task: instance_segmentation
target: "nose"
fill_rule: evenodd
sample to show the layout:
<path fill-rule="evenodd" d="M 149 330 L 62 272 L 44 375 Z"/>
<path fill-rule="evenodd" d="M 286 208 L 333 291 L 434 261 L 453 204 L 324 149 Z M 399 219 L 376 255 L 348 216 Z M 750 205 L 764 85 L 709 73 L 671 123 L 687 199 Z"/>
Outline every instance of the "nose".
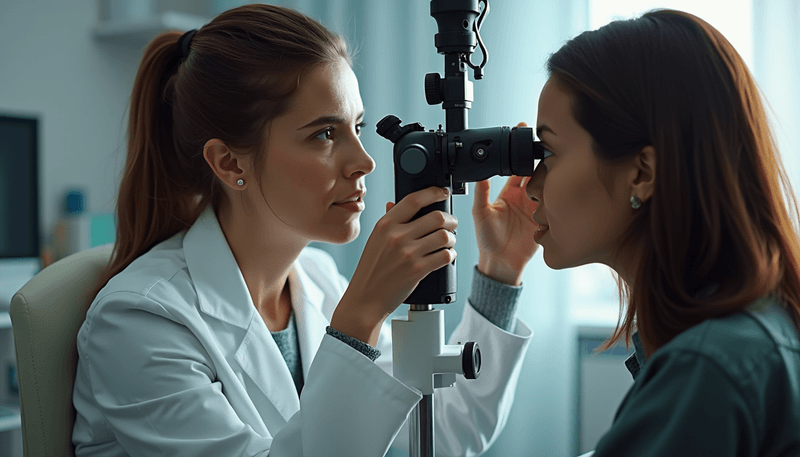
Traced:
<path fill-rule="evenodd" d="M 352 140 L 352 144 L 347 146 L 350 150 L 350 154 L 347 154 L 348 158 L 343 171 L 346 178 L 357 178 L 368 174 L 374 171 L 376 165 L 375 162 L 369 154 L 365 150 L 358 136 L 353 135 Z"/>
<path fill-rule="evenodd" d="M 541 160 L 535 169 L 533 174 L 526 187 L 526 195 L 532 200 L 538 203 L 541 199 L 544 179 L 546 174 L 546 165 L 545 167 Z"/>

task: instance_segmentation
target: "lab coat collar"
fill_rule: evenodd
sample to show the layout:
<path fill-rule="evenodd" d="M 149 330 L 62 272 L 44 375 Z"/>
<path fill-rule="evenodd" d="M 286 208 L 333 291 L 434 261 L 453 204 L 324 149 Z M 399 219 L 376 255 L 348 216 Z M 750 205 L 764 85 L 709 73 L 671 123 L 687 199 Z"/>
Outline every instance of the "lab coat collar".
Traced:
<path fill-rule="evenodd" d="M 298 397 L 286 394 L 295 391 L 294 384 L 287 366 L 277 346 L 255 308 L 242 274 L 220 227 L 214 211 L 209 207 L 203 212 L 184 237 L 184 252 L 188 269 L 195 285 L 201 311 L 212 318 L 245 330 L 233 357 L 286 421 L 299 409 Z M 309 368 L 325 334 L 325 328 L 329 322 L 322 310 L 325 294 L 306 273 L 298 259 L 294 264 L 289 276 L 289 284 L 297 327 L 304 378 L 308 376 Z"/>
<path fill-rule="evenodd" d="M 201 215 L 189 230 L 184 239 L 184 251 L 187 264 L 197 291 L 201 311 L 224 322 L 247 329 L 256 310 L 242 274 L 220 227 L 214 211 L 209 207 Z M 301 341 L 315 342 L 312 354 L 316 352 L 324 334 L 328 321 L 322 310 L 325 294 L 306 273 L 299 261 L 295 261 L 289 276 L 289 285 L 292 298 L 292 305 L 297 318 Z M 305 332 L 312 330 L 315 334 L 321 325 L 322 334 L 314 337 Z"/>
<path fill-rule="evenodd" d="M 184 252 L 188 269 L 194 283 L 201 311 L 206 314 L 229 324 L 245 329 L 249 327 L 256 311 L 242 274 L 220 227 L 213 209 L 209 206 L 198 218 L 188 231 L 184 239 Z"/>

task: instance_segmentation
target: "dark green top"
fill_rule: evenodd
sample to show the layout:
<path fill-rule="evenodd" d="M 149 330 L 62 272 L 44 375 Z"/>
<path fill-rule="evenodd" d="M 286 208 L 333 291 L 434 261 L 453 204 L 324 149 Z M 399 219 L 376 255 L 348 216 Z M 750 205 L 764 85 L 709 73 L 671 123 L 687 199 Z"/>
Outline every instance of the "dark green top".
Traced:
<path fill-rule="evenodd" d="M 800 346 L 797 329 L 790 314 L 773 298 L 764 298 L 756 302 L 745 311 L 722 318 L 708 320 L 680 334 L 646 360 L 637 336 L 634 335 L 635 354 L 626 363 L 634 376 L 635 382 L 620 405 L 610 430 L 598 443 L 594 457 L 646 456 L 651 457 L 738 456 L 800 456 Z"/>

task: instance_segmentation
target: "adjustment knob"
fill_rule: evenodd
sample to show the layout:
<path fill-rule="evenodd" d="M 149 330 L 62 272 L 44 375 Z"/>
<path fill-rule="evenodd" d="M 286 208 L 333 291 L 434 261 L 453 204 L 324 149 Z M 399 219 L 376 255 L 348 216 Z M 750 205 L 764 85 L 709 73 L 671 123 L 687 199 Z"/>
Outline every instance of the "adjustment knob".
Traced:
<path fill-rule="evenodd" d="M 464 348 L 462 354 L 462 366 L 465 378 L 470 379 L 476 379 L 479 375 L 481 367 L 481 352 L 476 342 L 468 342 L 464 344 Z"/>
<path fill-rule="evenodd" d="M 426 100 L 429 105 L 436 105 L 442 103 L 441 90 L 441 76 L 437 73 L 430 73 L 425 75 L 425 92 Z"/>
<path fill-rule="evenodd" d="M 394 143 L 399 137 L 403 135 L 403 132 L 400 127 L 401 121 L 399 118 L 393 115 L 387 115 L 377 123 L 377 133 L 381 136 L 393 142 Z"/>
<path fill-rule="evenodd" d="M 376 130 L 378 134 L 385 137 L 393 128 L 401 123 L 401 120 L 397 117 L 393 115 L 387 115 L 378 122 Z"/>
<path fill-rule="evenodd" d="M 420 173 L 427 167 L 428 161 L 428 155 L 423 146 L 415 144 L 407 148 L 401 153 L 399 162 L 402 170 L 411 175 L 415 175 Z"/>

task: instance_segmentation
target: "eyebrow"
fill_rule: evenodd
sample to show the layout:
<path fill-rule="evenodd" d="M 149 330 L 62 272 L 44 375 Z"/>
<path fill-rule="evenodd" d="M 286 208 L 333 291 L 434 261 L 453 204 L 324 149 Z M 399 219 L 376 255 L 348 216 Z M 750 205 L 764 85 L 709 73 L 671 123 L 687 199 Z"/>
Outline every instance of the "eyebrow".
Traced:
<path fill-rule="evenodd" d="M 333 115 L 331 116 L 322 116 L 297 129 L 302 130 L 307 128 L 320 126 L 324 125 L 335 124 L 343 124 L 347 122 L 345 118 L 338 116 Z M 360 119 L 364 117 L 365 112 L 363 110 L 355 119 Z"/>
<path fill-rule="evenodd" d="M 548 126 L 543 124 L 543 125 L 538 126 L 536 127 L 536 131 L 537 137 L 541 138 L 542 133 L 547 132 L 555 136 L 557 136 L 557 134 Z"/>

